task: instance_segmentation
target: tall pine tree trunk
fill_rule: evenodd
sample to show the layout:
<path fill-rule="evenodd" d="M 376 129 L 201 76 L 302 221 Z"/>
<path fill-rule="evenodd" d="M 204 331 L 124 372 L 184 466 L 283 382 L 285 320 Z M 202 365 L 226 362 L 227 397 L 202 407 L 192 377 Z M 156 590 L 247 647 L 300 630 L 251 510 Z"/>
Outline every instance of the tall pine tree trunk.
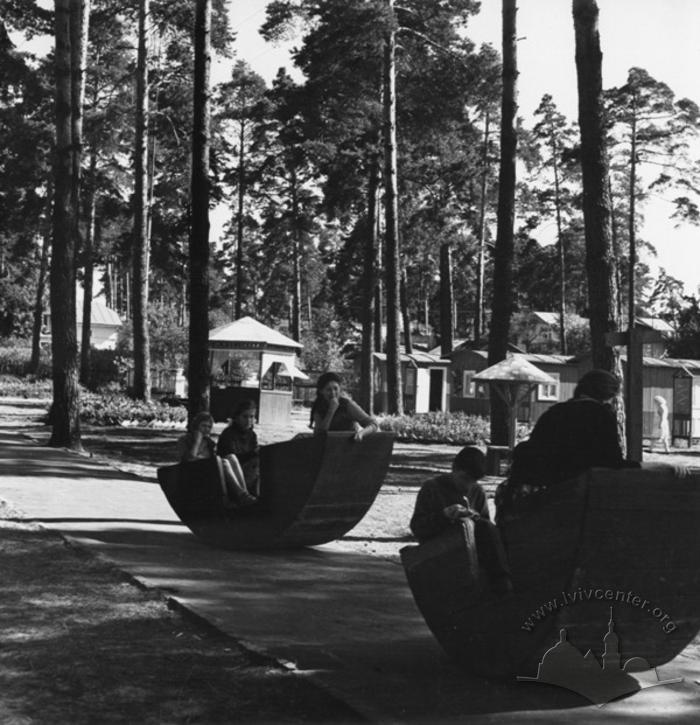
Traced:
<path fill-rule="evenodd" d="M 51 216 L 53 212 L 53 184 L 50 179 L 47 184 L 46 218 L 44 224 L 41 255 L 33 318 L 32 343 L 32 349 L 30 367 L 31 372 L 36 375 L 39 371 L 41 356 L 41 347 L 40 343 L 43 320 L 47 277 L 49 262 L 49 254 L 51 246 L 52 227 Z"/>
<path fill-rule="evenodd" d="M 90 346 L 91 334 L 91 316 L 93 292 L 94 262 L 93 256 L 96 213 L 96 178 L 97 152 L 93 145 L 90 157 L 90 168 L 88 190 L 88 196 L 86 202 L 86 230 L 83 249 L 84 270 L 82 322 L 82 332 L 80 352 L 80 382 L 85 386 L 89 385 L 90 371 L 91 350 Z"/>
<path fill-rule="evenodd" d="M 493 365 L 504 359 L 507 355 L 513 304 L 514 209 L 515 196 L 517 139 L 515 124 L 517 105 L 517 74 L 516 0 L 502 0 L 503 83 L 501 125 L 501 152 L 499 174 L 499 190 L 497 220 L 497 235 L 494 253 L 493 305 L 489 337 L 488 358 L 489 365 Z M 509 411 L 506 403 L 491 386 L 490 402 L 491 418 L 490 422 L 491 442 L 496 445 L 507 445 L 509 438 Z"/>
<path fill-rule="evenodd" d="M 379 158 L 377 153 L 372 153 L 369 166 L 369 174 L 367 194 L 367 214 L 363 261 L 363 279 L 362 342 L 360 369 L 360 403 L 363 408 L 371 413 L 374 409 L 374 341 L 375 307 L 375 294 L 377 282 L 377 222 L 379 175 Z"/>
<path fill-rule="evenodd" d="M 454 327 L 453 312 L 454 307 L 453 302 L 453 291 L 452 268 L 451 249 L 449 243 L 443 243 L 440 248 L 440 302 L 441 356 L 446 357 L 452 352 L 453 346 L 453 331 Z"/>
<path fill-rule="evenodd" d="M 610 211 L 611 229 L 611 240 L 614 263 L 615 308 L 615 318 L 621 321 L 623 316 L 622 305 L 622 285 L 620 265 L 617 261 L 621 259 L 617 230 L 617 225 L 614 204 L 614 200 L 610 175 L 608 175 L 607 184 L 608 202 Z"/>
<path fill-rule="evenodd" d="M 208 344 L 209 325 L 208 318 L 209 290 L 209 154 L 210 132 L 210 77 L 211 55 L 211 0 L 196 0 L 194 46 L 194 88 L 191 199 L 191 231 L 189 257 L 190 269 L 189 360 L 188 376 L 189 394 L 189 414 L 191 418 L 199 412 L 209 410 L 210 384 L 210 370 Z"/>
<path fill-rule="evenodd" d="M 234 318 L 239 320 L 242 316 L 243 302 L 243 265 L 244 261 L 243 248 L 243 220 L 245 193 L 245 151 L 244 147 L 245 139 L 245 120 L 241 118 L 239 132 L 238 186 L 237 230 L 236 239 L 236 285 L 235 308 Z"/>
<path fill-rule="evenodd" d="M 56 152 L 54 162 L 53 246 L 50 271 L 50 291 L 52 346 L 53 403 L 51 415 L 52 431 L 50 445 L 80 449 L 79 395 L 76 326 L 75 267 L 77 216 L 76 201 L 78 200 L 75 155 L 80 153 L 74 146 L 73 124 L 71 39 L 77 35 L 71 33 L 71 26 L 75 19 L 71 12 L 71 0 L 55 0 L 55 7 L 55 96 Z"/>
<path fill-rule="evenodd" d="M 485 267 L 486 235 L 486 224 L 485 219 L 488 176 L 489 170 L 488 152 L 490 136 L 490 115 L 487 109 L 485 119 L 484 138 L 482 150 L 482 167 L 480 185 L 479 243 L 478 248 L 477 275 L 476 306 L 474 321 L 474 347 L 479 348 L 484 332 L 484 322 L 485 318 L 484 309 Z"/>
<path fill-rule="evenodd" d="M 554 134 L 552 131 L 552 143 L 553 165 L 555 188 L 555 207 L 557 231 L 557 249 L 559 261 L 559 318 L 560 352 L 565 355 L 567 354 L 566 296 L 566 277 L 565 250 L 562 223 L 560 184 L 558 162 L 558 151 Z"/>
<path fill-rule="evenodd" d="M 384 252 L 382 218 L 382 202 L 378 191 L 377 201 L 376 230 L 376 239 L 377 249 L 376 253 L 377 267 L 377 276 L 375 288 L 374 319 L 374 347 L 377 352 L 385 352 L 385 340 L 384 289 L 383 280 L 385 276 L 384 271 Z"/>
<path fill-rule="evenodd" d="M 637 120 L 636 93 L 632 100 L 631 143 L 629 191 L 629 212 L 628 227 L 629 249 L 628 288 L 628 329 L 631 330 L 635 324 L 636 276 L 637 254 L 636 231 L 636 189 L 637 167 Z"/>
<path fill-rule="evenodd" d="M 136 399 L 150 401 L 150 364 L 148 322 L 148 278 L 149 256 L 148 213 L 148 127 L 149 109 L 148 38 L 150 22 L 150 0 L 140 0 L 139 13 L 136 95 L 134 171 L 135 175 L 134 196 L 134 213 L 132 279 L 133 288 L 132 299 L 134 365 L 134 377 L 133 394 Z"/>
<path fill-rule="evenodd" d="M 402 267 L 400 274 L 400 301 L 405 354 L 409 355 L 413 353 L 412 337 L 410 321 L 410 312 L 408 300 L 407 285 L 407 279 L 406 270 Z"/>
<path fill-rule="evenodd" d="M 292 262 L 293 272 L 293 284 L 291 318 L 292 338 L 299 343 L 300 338 L 301 308 L 301 259 L 302 251 L 301 234 L 299 214 L 298 191 L 298 180 L 296 174 L 296 169 L 292 165 L 291 172 L 292 223 L 292 240 L 293 244 L 292 248 L 293 256 Z"/>
<path fill-rule="evenodd" d="M 583 204 L 586 250 L 586 259 L 593 366 L 616 373 L 614 350 L 606 340 L 606 334 L 616 330 L 615 305 L 614 262 L 611 255 L 610 209 L 605 188 L 608 176 L 602 97 L 602 57 L 598 27 L 598 7 L 595 0 L 573 0 L 573 12 L 575 31 L 579 105 L 579 123 L 581 135 L 581 158 L 583 181 Z"/>
<path fill-rule="evenodd" d="M 398 228 L 396 128 L 395 69 L 395 28 L 391 27 L 387 32 L 385 37 L 383 70 L 384 76 L 383 102 L 384 106 L 384 154 L 385 170 L 384 174 L 385 196 L 385 243 L 384 248 L 385 268 L 386 322 L 387 412 L 391 414 L 403 414 L 403 404 L 400 363 L 399 333 L 398 335 L 400 298 L 399 268 L 400 262 Z M 393 0 L 387 0 L 388 5 L 393 17 Z"/>

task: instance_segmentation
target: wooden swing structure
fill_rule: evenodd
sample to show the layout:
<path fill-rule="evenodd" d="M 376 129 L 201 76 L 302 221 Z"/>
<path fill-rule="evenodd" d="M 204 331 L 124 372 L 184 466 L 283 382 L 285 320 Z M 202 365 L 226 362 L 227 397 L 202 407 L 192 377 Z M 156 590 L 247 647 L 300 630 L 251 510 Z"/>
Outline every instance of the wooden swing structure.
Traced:
<path fill-rule="evenodd" d="M 372 433 L 359 442 L 354 440 L 354 433 L 330 433 L 295 438 L 284 442 L 261 447 L 260 460 L 261 491 L 258 503 L 243 509 L 228 510 L 223 506 L 220 473 L 216 459 L 188 462 L 157 469 L 159 483 L 173 510 L 197 538 L 214 547 L 225 549 L 277 549 L 319 545 L 342 537 L 363 518 L 376 498 L 388 469 L 393 446 L 393 433 Z"/>
<path fill-rule="evenodd" d="M 593 469 L 580 477 L 550 490 L 546 499 L 500 526 L 512 571 L 514 595 L 501 598 L 489 590 L 488 580 L 479 564 L 471 521 L 453 528 L 441 536 L 418 546 L 403 547 L 400 555 L 417 606 L 437 640 L 451 657 L 476 674 L 498 677 L 534 674 L 544 652 L 555 644 L 564 628 L 569 642 L 583 654 L 589 650 L 600 655 L 611 606 L 617 635 L 625 661 L 639 656 L 652 668 L 670 661 L 692 641 L 700 629 L 700 537 L 696 536 L 700 521 L 700 470 L 680 479 L 669 465 L 634 469 Z"/>

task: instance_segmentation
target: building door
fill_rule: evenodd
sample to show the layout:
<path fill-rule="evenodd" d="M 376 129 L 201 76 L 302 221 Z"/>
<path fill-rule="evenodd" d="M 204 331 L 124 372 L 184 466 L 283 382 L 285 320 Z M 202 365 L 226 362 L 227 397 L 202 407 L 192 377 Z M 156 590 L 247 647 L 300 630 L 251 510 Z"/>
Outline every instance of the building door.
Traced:
<path fill-rule="evenodd" d="M 432 368 L 430 372 L 429 403 L 429 411 L 442 411 L 443 391 L 444 376 L 445 370 L 438 368 Z"/>

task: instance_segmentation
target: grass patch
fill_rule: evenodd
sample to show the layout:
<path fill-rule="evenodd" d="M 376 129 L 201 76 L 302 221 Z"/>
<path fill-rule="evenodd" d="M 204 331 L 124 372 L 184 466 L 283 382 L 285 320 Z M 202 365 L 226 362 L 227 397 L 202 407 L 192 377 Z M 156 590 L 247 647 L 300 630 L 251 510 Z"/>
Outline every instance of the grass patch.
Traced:
<path fill-rule="evenodd" d="M 169 608 L 159 592 L 138 588 L 119 571 L 96 560 L 87 551 L 65 546 L 59 537 L 41 530 L 0 520 L 0 552 L 2 639 L 0 654 L 0 684 L 3 694 L 0 706 L 0 721 L 7 723 L 33 722 L 77 725 L 113 722 L 125 723 L 356 722 L 360 720 L 349 708 L 304 680 L 242 649 L 234 640 Z"/>

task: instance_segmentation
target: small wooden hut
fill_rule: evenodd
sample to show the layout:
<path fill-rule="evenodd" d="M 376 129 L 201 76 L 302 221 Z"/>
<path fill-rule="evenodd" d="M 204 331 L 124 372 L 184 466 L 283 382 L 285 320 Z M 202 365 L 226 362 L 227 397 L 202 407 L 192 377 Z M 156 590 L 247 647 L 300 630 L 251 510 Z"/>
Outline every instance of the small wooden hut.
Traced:
<path fill-rule="evenodd" d="M 228 420 L 235 404 L 242 399 L 252 399 L 258 407 L 258 423 L 282 423 L 290 419 L 292 404 L 293 378 L 308 378 L 297 366 L 297 356 L 303 346 L 290 338 L 250 317 L 246 316 L 210 331 L 209 338 L 210 363 L 212 373 L 211 412 L 216 422 Z"/>

